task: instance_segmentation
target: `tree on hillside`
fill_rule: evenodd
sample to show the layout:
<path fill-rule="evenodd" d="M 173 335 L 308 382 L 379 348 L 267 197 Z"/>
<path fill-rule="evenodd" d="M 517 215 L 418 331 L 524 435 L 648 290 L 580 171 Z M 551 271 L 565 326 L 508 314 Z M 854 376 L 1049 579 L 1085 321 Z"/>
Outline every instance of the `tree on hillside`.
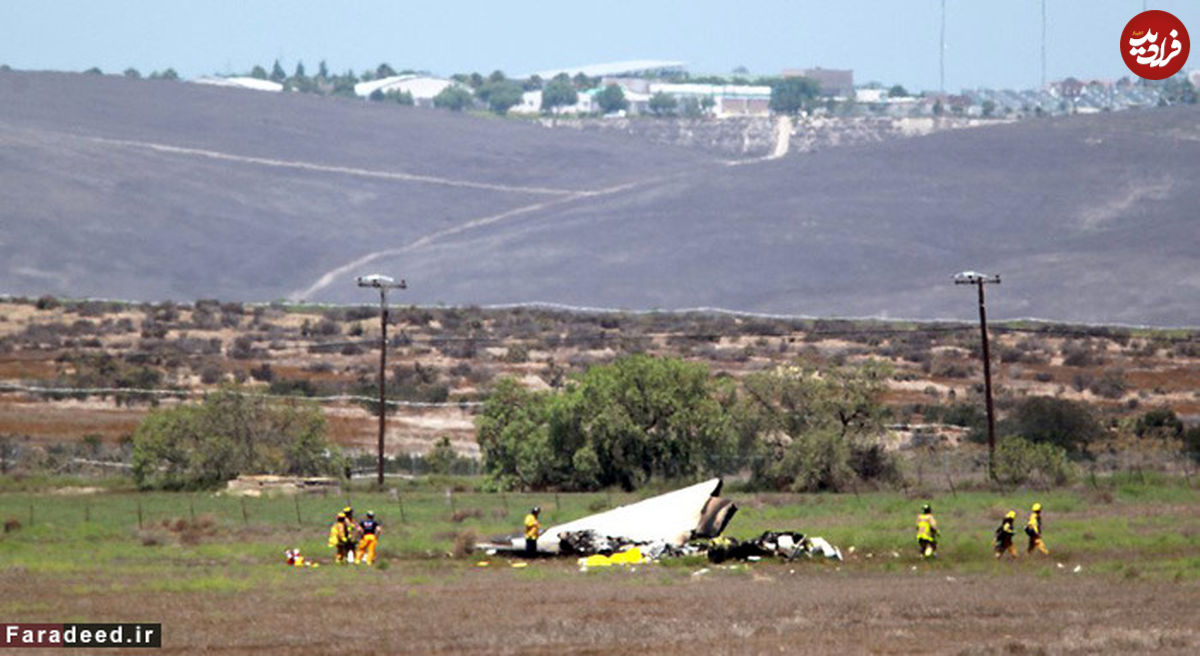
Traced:
<path fill-rule="evenodd" d="M 447 87 L 437 94 L 433 99 L 434 106 L 447 109 L 454 111 L 461 111 L 469 107 L 473 104 L 473 98 L 470 92 L 460 86 L 454 85 Z"/>
<path fill-rule="evenodd" d="M 250 73 L 250 77 L 257 79 L 265 80 L 269 78 L 266 70 L 260 65 L 255 65 Z"/>
<path fill-rule="evenodd" d="M 476 92 L 477 97 L 488 105 L 489 109 L 496 114 L 503 115 L 513 106 L 521 102 L 523 91 L 521 86 L 515 82 L 504 79 L 498 80 L 488 79 Z"/>
<path fill-rule="evenodd" d="M 142 77 L 140 72 L 136 68 L 130 67 L 123 72 L 124 77 L 132 79 L 139 79 Z"/>
<path fill-rule="evenodd" d="M 298 61 L 297 63 L 292 77 L 298 79 L 304 79 L 306 76 L 306 72 L 305 67 L 302 61 Z"/>
<path fill-rule="evenodd" d="M 326 61 L 322 59 L 318 65 L 318 70 L 317 77 L 323 80 L 329 78 L 329 73 Z"/>
<path fill-rule="evenodd" d="M 578 93 L 568 77 L 564 74 L 560 74 L 544 86 L 542 93 L 541 111 L 546 112 L 552 112 L 559 107 L 574 106 L 578 101 Z"/>
<path fill-rule="evenodd" d="M 609 114 L 627 109 L 629 104 L 624 95 L 622 88 L 616 84 L 608 84 L 601 92 L 597 93 L 595 99 L 603 114 Z"/>
<path fill-rule="evenodd" d="M 397 75 L 396 71 L 387 63 L 380 63 L 376 70 L 375 75 L 376 79 L 380 79 Z"/>
<path fill-rule="evenodd" d="M 278 59 L 276 59 L 273 66 L 269 80 L 281 83 L 285 80 L 287 76 Z"/>
<path fill-rule="evenodd" d="M 385 93 L 386 99 L 403 106 L 415 106 L 415 101 L 411 92 L 407 91 L 402 91 L 392 90 Z"/>
<path fill-rule="evenodd" d="M 316 405 L 299 401 L 278 401 L 225 389 L 210 395 L 200 404 L 186 404 L 153 412 L 144 419 L 133 435 L 133 476 L 142 489 L 207 489 L 219 486 L 241 474 L 263 474 L 312 475 L 337 473 L 341 461 L 328 455 L 333 446 L 326 440 L 324 415 Z"/>
<path fill-rule="evenodd" d="M 651 96 L 648 103 L 648 106 L 651 112 L 658 116 L 668 115 L 674 113 L 678 105 L 678 102 L 675 96 L 659 91 Z"/>
<path fill-rule="evenodd" d="M 896 84 L 891 87 L 888 92 L 888 97 L 898 98 L 911 96 L 908 92 L 905 87 L 899 84 Z"/>
<path fill-rule="evenodd" d="M 577 90 L 582 91 L 594 88 L 599 84 L 601 78 L 595 77 L 589 77 L 581 72 L 577 74 L 571 79 Z"/>
<path fill-rule="evenodd" d="M 805 77 L 787 77 L 775 81 L 771 86 L 771 95 L 768 107 L 775 112 L 787 114 L 795 114 L 802 110 L 819 92 L 819 85 L 815 80 Z"/>
<path fill-rule="evenodd" d="M 770 489 L 791 489 L 795 491 L 843 490 L 857 476 L 865 479 L 894 474 L 880 444 L 886 410 L 882 400 L 890 370 L 886 364 L 873 361 L 864 364 L 821 371 L 810 367 L 790 366 L 747 376 L 744 382 L 744 396 L 737 410 L 736 424 L 743 444 L 753 443 L 758 435 L 761 456 L 754 466 L 753 474 L 756 483 Z"/>

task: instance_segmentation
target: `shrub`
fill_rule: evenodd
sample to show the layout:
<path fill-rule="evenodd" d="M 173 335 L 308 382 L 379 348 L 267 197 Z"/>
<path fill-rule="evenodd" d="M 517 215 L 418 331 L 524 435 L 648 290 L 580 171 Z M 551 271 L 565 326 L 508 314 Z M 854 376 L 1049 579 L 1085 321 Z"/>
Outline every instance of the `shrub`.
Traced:
<path fill-rule="evenodd" d="M 133 477 L 142 489 L 200 489 L 217 487 L 242 473 L 268 473 L 298 475 L 332 474 L 340 470 L 338 459 L 329 455 L 334 448 L 325 438 L 325 420 L 320 408 L 291 401 L 279 402 L 226 389 L 206 397 L 202 403 L 183 405 L 151 413 L 136 429 L 133 439 Z"/>
<path fill-rule="evenodd" d="M 1061 447 L 1072 453 L 1081 453 L 1091 443 L 1103 436 L 1103 428 L 1086 405 L 1063 399 L 1035 395 L 1019 401 L 1011 414 L 1002 424 L 1000 433 L 1020 436 L 1034 443 L 1046 443 Z"/>
<path fill-rule="evenodd" d="M 1027 483 L 1036 483 L 1044 487 L 1066 484 L 1074 474 L 1074 467 L 1067 459 L 1066 449 L 1047 443 L 1034 443 L 1016 436 L 1002 438 L 996 449 L 994 465 L 994 472 L 998 480 L 1009 485 L 1023 485 Z"/>
<path fill-rule="evenodd" d="M 1092 382 L 1088 388 L 1092 393 L 1105 398 L 1114 399 L 1119 399 L 1125 394 L 1127 387 L 1123 371 L 1119 369 L 1107 369 L 1099 379 Z"/>
<path fill-rule="evenodd" d="M 450 473 L 458 457 L 457 453 L 451 444 L 449 437 L 443 436 L 437 440 L 434 446 L 426 456 L 426 461 L 434 474 L 446 475 Z"/>

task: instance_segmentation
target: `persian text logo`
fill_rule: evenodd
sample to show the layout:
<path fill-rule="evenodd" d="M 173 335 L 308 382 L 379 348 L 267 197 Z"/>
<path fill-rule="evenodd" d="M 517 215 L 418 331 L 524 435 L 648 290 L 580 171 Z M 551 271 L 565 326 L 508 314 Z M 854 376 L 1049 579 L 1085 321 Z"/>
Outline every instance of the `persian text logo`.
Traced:
<path fill-rule="evenodd" d="M 1183 23 L 1173 14 L 1159 10 L 1149 10 L 1139 14 L 1128 22 L 1121 35 L 1121 53 L 1127 67 L 1135 74 L 1145 79 L 1162 80 L 1179 72 L 1187 60 L 1190 50 L 1190 39 Z"/>

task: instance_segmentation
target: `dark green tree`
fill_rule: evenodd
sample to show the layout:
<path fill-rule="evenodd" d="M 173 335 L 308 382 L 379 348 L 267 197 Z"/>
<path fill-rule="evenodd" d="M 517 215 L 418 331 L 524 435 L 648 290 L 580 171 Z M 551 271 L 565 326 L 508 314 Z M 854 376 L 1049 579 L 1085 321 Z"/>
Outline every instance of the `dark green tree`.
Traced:
<path fill-rule="evenodd" d="M 564 74 L 560 74 L 544 86 L 542 93 L 541 111 L 551 113 L 557 108 L 575 105 L 578 101 L 578 93 L 568 77 Z"/>
<path fill-rule="evenodd" d="M 894 468 L 883 459 L 879 439 L 883 434 L 886 409 L 882 402 L 890 369 L 885 363 L 871 361 L 860 365 L 821 370 L 805 366 L 782 367 L 773 371 L 753 374 L 745 378 L 743 399 L 737 413 L 738 431 L 742 445 L 758 444 L 760 456 L 755 463 L 753 473 L 755 483 L 767 488 L 801 491 L 845 490 L 855 477 L 868 478 L 894 475 Z"/>
<path fill-rule="evenodd" d="M 436 107 L 448 109 L 454 111 L 461 111 L 470 107 L 473 103 L 473 99 L 472 94 L 461 86 L 454 85 L 446 87 L 433 98 L 433 102 Z"/>
<path fill-rule="evenodd" d="M 124 77 L 132 79 L 139 79 L 142 77 L 140 72 L 136 68 L 130 67 L 123 72 Z"/>
<path fill-rule="evenodd" d="M 413 106 L 415 103 L 412 93 L 408 91 L 403 91 L 391 90 L 385 94 L 387 99 L 400 105 L 405 106 Z"/>
<path fill-rule="evenodd" d="M 999 434 L 1019 436 L 1036 443 L 1047 443 L 1061 447 L 1073 454 L 1082 453 L 1088 445 L 1103 436 L 1105 430 L 1086 405 L 1065 399 L 1043 396 L 1026 397 L 1018 402 L 1008 418 L 1003 421 L 998 429 Z"/>
<path fill-rule="evenodd" d="M 524 92 L 519 84 L 510 80 L 494 80 L 490 79 L 476 91 L 477 98 L 486 103 L 491 111 L 499 115 L 504 115 L 513 106 L 520 103 Z"/>
<path fill-rule="evenodd" d="M 672 95 L 659 91 L 651 96 L 648 103 L 648 106 L 651 112 L 658 116 L 673 114 L 678 106 L 678 100 Z"/>
<path fill-rule="evenodd" d="M 596 94 L 595 99 L 603 114 L 609 114 L 627 109 L 629 104 L 621 87 L 616 84 L 609 84 L 603 90 Z"/>
<path fill-rule="evenodd" d="M 380 79 L 397 75 L 396 71 L 387 63 L 382 63 L 376 68 L 375 75 L 376 79 Z"/>
<path fill-rule="evenodd" d="M 269 80 L 282 83 L 287 76 L 278 59 L 276 59 L 273 65 Z"/>
<path fill-rule="evenodd" d="M 326 61 L 322 59 L 319 63 L 317 77 L 323 80 L 329 78 L 329 73 Z"/>
<path fill-rule="evenodd" d="M 532 393 L 510 379 L 500 381 L 477 420 L 477 435 L 488 474 L 503 487 L 585 489 L 616 484 L 631 490 L 653 477 L 676 478 L 723 471 L 735 446 L 728 416 L 716 397 L 717 387 L 705 366 L 676 359 L 636 355 L 617 360 L 612 364 L 593 367 L 558 393 Z"/>
<path fill-rule="evenodd" d="M 297 63 L 292 77 L 298 79 L 304 79 L 306 76 L 306 72 L 305 67 L 302 61 L 298 61 Z"/>
<path fill-rule="evenodd" d="M 266 70 L 261 66 L 255 65 L 250 73 L 250 77 L 264 80 L 268 79 L 268 75 Z"/>
<path fill-rule="evenodd" d="M 147 489 L 205 489 L 217 487 L 241 474 L 268 474 L 313 475 L 335 473 L 340 463 L 337 457 L 327 456 L 334 447 L 326 440 L 324 416 L 318 406 L 300 401 L 278 401 L 244 394 L 235 389 L 225 389 L 207 396 L 201 404 L 187 404 L 153 412 L 143 420 L 133 435 L 133 476 L 140 488 Z"/>
<path fill-rule="evenodd" d="M 775 112 L 787 114 L 796 114 L 806 107 L 819 93 L 819 86 L 816 80 L 804 77 L 787 77 L 775 81 L 771 86 L 771 95 L 768 107 Z"/>

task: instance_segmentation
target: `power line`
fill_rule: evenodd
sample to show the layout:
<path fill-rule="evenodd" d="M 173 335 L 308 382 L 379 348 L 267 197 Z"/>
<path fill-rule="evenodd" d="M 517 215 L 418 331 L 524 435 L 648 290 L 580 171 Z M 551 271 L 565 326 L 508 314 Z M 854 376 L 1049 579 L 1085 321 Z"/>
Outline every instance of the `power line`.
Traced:
<path fill-rule="evenodd" d="M 153 396 L 169 398 L 204 397 L 213 392 L 209 390 L 176 390 L 100 387 L 83 388 L 30 386 L 7 383 L 0 383 L 0 392 L 20 392 L 33 394 L 62 395 L 97 395 L 120 394 Z M 319 403 L 360 402 L 379 403 L 379 399 L 371 396 L 343 394 L 339 395 L 311 396 L 287 395 L 229 390 L 224 392 L 245 397 L 255 397 L 284 400 L 314 401 Z M 394 400 L 389 399 L 384 401 L 385 405 L 393 407 L 423 408 L 472 407 L 482 406 L 483 402 L 473 401 L 445 402 L 429 402 Z"/>

